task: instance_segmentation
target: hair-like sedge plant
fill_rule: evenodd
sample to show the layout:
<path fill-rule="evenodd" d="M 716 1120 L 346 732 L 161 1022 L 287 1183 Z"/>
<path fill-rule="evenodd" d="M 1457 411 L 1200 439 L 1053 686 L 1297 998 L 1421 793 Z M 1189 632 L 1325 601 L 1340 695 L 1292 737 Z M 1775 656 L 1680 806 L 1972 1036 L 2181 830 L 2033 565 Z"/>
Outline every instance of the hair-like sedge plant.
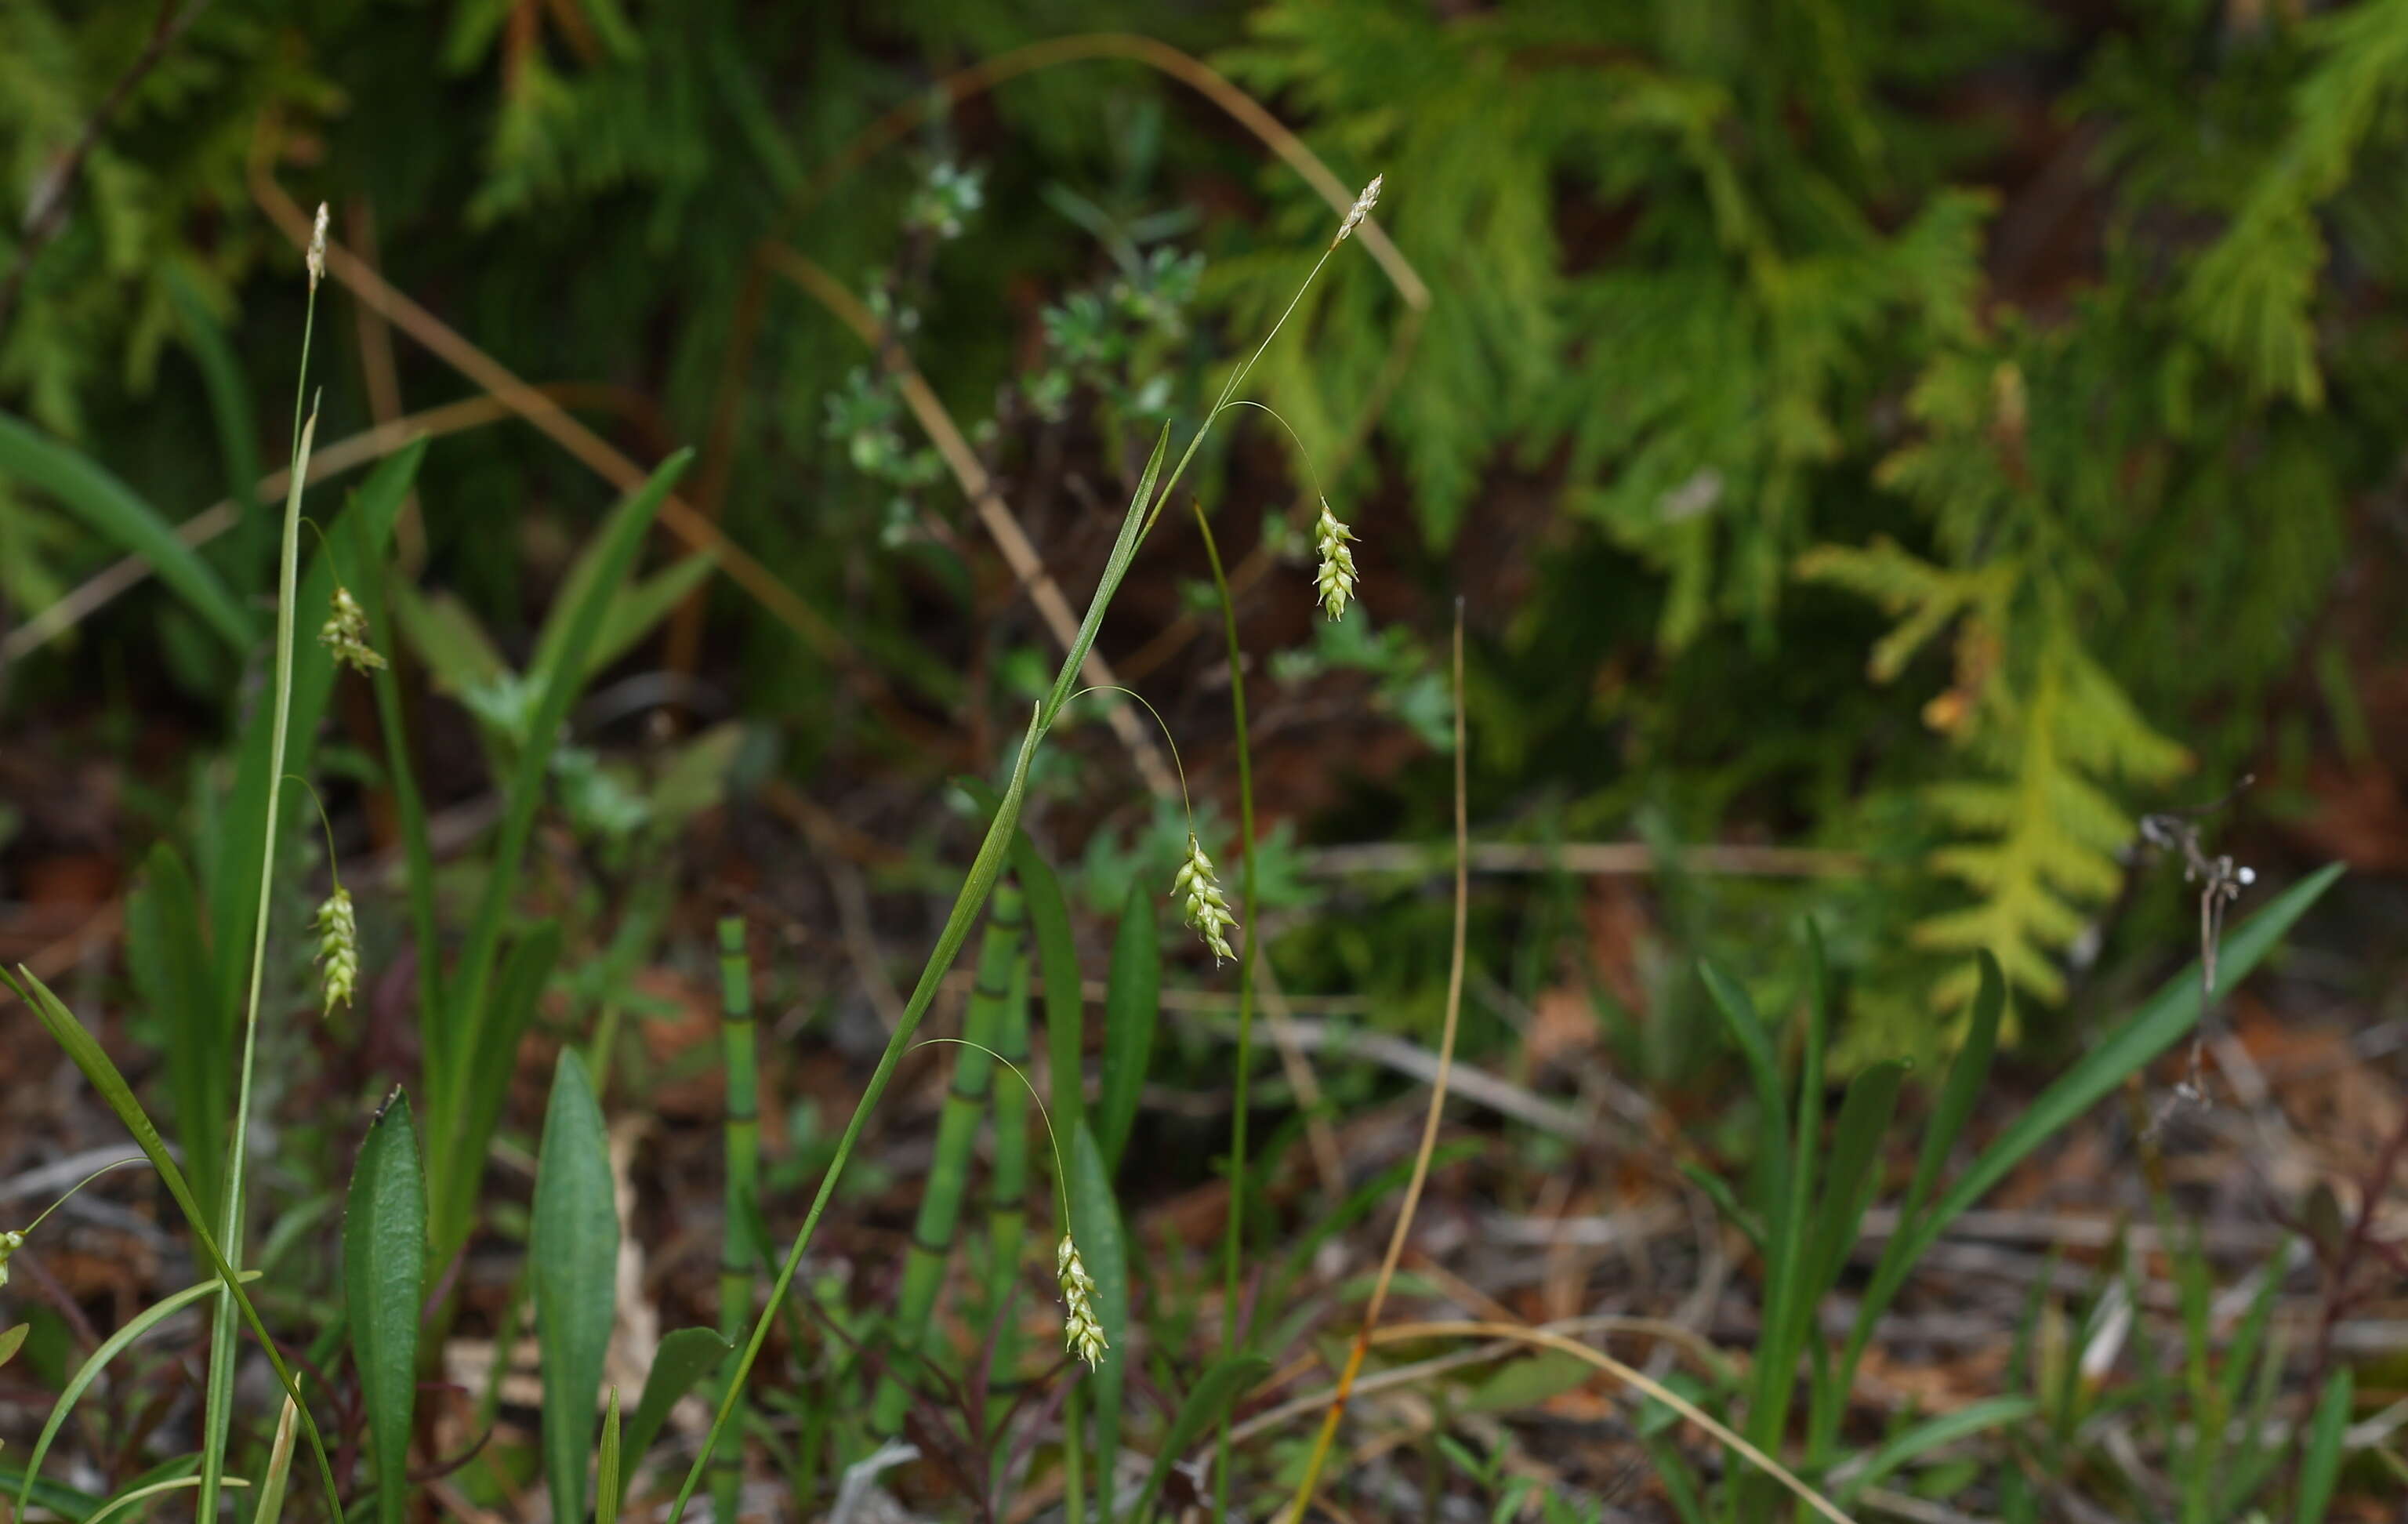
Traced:
<path fill-rule="evenodd" d="M 882 1438 L 899 1431 L 909 1398 L 901 1377 L 908 1373 L 936 1303 L 953 1247 L 967 1190 L 977 1131 L 985 1111 L 987 1089 L 1013 964 L 1020 952 L 1024 921 L 1020 895 L 1010 884 L 996 885 L 962 1022 L 963 1048 L 939 1113 L 938 1132 L 907 1253 L 889 1344 L 896 1357 L 895 1371 L 880 1383 L 873 1403 L 871 1429 Z"/>
<path fill-rule="evenodd" d="M 1050 690 L 1032 712 L 995 813 L 903 1014 L 837 1143 L 831 1161 L 780 1265 L 767 1306 L 757 1315 L 703 1443 L 667 1514 L 668 1524 L 680 1521 L 724 1432 L 767 1334 L 770 1317 L 782 1301 L 862 1132 L 944 976 L 955 959 L 1010 850 L 1036 748 L 1068 702 L 1105 615 L 1142 540 L 1221 411 L 1293 312 L 1331 254 L 1369 209 L 1368 191 L 1269 331 L 1224 389 L 1166 480 L 1162 468 L 1168 442 L 1168 427 L 1159 437 L 1127 509 L 1098 583 Z"/>
<path fill-rule="evenodd" d="M 743 920 L 731 916 L 720 920 L 723 1057 L 725 1071 L 724 1215 L 720 1269 L 718 1330 L 732 1345 L 750 1314 L 755 1254 L 752 1228 L 758 1215 L 759 1118 L 755 1028 L 752 995 L 752 974 Z M 712 1472 L 713 1519 L 732 1521 L 737 1518 L 742 1482 L 741 1455 L 732 1446 Z M 736 1380 L 731 1371 L 724 1387 Z"/>
<path fill-rule="evenodd" d="M 328 212 L 322 203 L 308 255 L 308 281 L 294 410 L 294 441 L 279 559 L 276 641 L 265 830 L 233 1129 L 226 1157 L 218 1239 L 230 1270 L 240 1270 L 245 1217 L 244 1174 L 268 933 L 292 695 L 301 498 L 316 424 L 315 409 L 303 420 L 316 296 L 323 277 Z M 213 1309 L 195 1517 L 213 1521 L 219 1513 L 219 1491 L 231 1424 L 234 1373 L 238 1352 L 234 1299 L 219 1298 Z"/>

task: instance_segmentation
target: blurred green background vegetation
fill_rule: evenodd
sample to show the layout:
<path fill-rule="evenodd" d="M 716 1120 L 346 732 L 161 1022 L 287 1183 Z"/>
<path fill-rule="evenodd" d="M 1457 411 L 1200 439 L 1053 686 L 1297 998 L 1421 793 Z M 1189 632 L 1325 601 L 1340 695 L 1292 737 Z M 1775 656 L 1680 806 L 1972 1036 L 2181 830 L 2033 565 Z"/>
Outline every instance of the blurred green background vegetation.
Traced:
<path fill-rule="evenodd" d="M 331 202 L 337 242 L 463 343 L 550 395 L 635 463 L 699 445 L 690 498 L 794 600 L 774 609 L 662 536 L 665 619 L 623 652 L 580 722 L 562 798 L 627 893 L 664 850 L 647 824 L 673 734 L 710 734 L 740 792 L 799 786 L 828 821 L 925 858 L 946 779 L 989 769 L 1058 651 L 885 367 L 776 248 L 806 255 L 930 381 L 1039 557 L 1079 602 L 1157 424 L 1189 425 L 1297 282 L 1335 213 L 1298 152 L 1351 191 L 1383 171 L 1388 255 L 1333 265 L 1251 383 L 1294 430 L 1253 413 L 1213 441 L 1198 489 L 1235 557 L 1271 556 L 1239 609 L 1262 688 L 1257 765 L 1280 969 L 1297 990 L 1365 998 L 1380 1021 L 1425 1028 L 1438 1011 L 1446 907 L 1427 873 L 1334 870 L 1325 846 L 1441 842 L 1448 806 L 1442 650 L 1453 597 L 1468 599 L 1474 834 L 1541 866 L 1478 903 L 1491 1021 L 1568 988 L 1650 1079 L 1692 1080 L 1715 1058 L 1691 954 L 1778 981 L 1796 916 L 1816 916 L 1848 988 L 1845 1054 L 1928 1056 L 1950 1039 L 1980 947 L 2005 964 L 2028 1039 L 2071 1031 L 2196 945 L 2196 888 L 2135 847 L 2139 813 L 2243 796 L 2261 859 L 2386 852 L 2397 812 L 2367 692 L 2399 653 L 2401 332 L 2408 4 L 2265 0 L 1208 4 L 1141 8 L 1064 0 L 833 7 L 627 0 L 0 0 L 0 139 L 13 211 L 1 234 L 0 403 L 22 426 L 81 450 L 174 523 L 278 462 L 302 308 L 297 208 Z M 131 778 L 117 822 L 97 835 L 20 778 L 0 827 L 0 872 L 80 851 L 136 862 L 146 836 L 207 830 L 208 765 L 259 678 L 174 591 L 147 582 L 60 631 L 29 625 L 126 548 L 22 471 L 0 482 L 1 727 L 22 760 L 110 755 Z M 486 748 L 513 746 L 510 674 L 615 484 L 500 408 L 429 449 L 401 532 L 432 802 L 474 800 Z M 1216 854 L 1236 813 L 1220 654 L 1197 610 L 1202 558 L 1185 535 L 1141 564 L 1100 646 L 1176 733 Z M 1167 884 L 1182 832 L 1098 723 L 1038 779 L 1030 820 L 1099 913 L 1134 879 Z M 492 390 L 337 270 L 318 449 Z M 1319 622 L 1291 509 L 1325 494 L 1360 535 L 1361 613 Z M 273 494 L 201 553 L 245 598 L 266 588 Z M 390 839 L 370 753 L 354 748 L 336 812 L 371 847 Z M 1643 845 L 1651 879 L 1543 870 L 1558 844 Z M 681 861 L 688 884 L 774 882 L 736 836 Z"/>

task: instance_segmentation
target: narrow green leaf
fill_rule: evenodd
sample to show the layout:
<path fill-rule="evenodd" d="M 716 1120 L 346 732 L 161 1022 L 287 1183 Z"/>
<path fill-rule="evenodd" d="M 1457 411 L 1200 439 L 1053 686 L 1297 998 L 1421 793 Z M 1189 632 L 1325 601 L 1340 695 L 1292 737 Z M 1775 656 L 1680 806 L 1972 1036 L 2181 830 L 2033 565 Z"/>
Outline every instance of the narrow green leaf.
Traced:
<path fill-rule="evenodd" d="M 1067 1135 L 1084 1118 L 1084 1066 L 1082 977 L 1067 902 L 1055 874 L 1025 833 L 1014 830 L 1011 863 L 1022 888 L 1043 981 L 1049 1060 L 1053 1078 L 1050 1103 L 1054 1126 Z"/>
<path fill-rule="evenodd" d="M 1070 1229 L 1085 1266 L 1096 1285 L 1094 1306 L 1110 1348 L 1088 1380 L 1094 1395 L 1097 1516 L 1106 1524 L 1113 1518 L 1113 1482 L 1124 1393 L 1130 1302 L 1126 1244 L 1109 1172 L 1091 1129 L 1082 1121 L 1071 1139 Z"/>
<path fill-rule="evenodd" d="M 1166 456 L 1170 428 L 1166 423 L 1151 454 L 1090 603 L 1039 712 L 1039 731 L 1052 724 L 1075 689 L 1107 609 L 1135 555 L 1152 516 L 1148 512 Z"/>
<path fill-rule="evenodd" d="M 1748 1070 L 1762 1120 L 1756 1135 L 1763 1149 L 1766 1178 L 1785 1185 L 1790 1176 L 1788 1152 L 1789 1114 L 1778 1063 L 1770 1036 L 1744 989 L 1712 963 L 1700 959 L 1699 972 Z M 1769 1200 L 1760 1205 L 1770 1217 L 1778 1208 Z M 1767 1222 L 1768 1230 L 1778 1232 L 1778 1224 Z"/>
<path fill-rule="evenodd" d="M 21 1496 L 29 1496 L 33 1504 L 74 1524 L 81 1524 L 104 1501 L 99 1497 L 58 1483 L 37 1480 L 34 1481 L 29 1494 L 19 1492 L 29 1472 L 0 1459 L 0 1486 Z M 16 1517 L 23 1517 L 22 1503 Z"/>
<path fill-rule="evenodd" d="M 438 691 L 458 697 L 513 670 L 477 618 L 458 597 L 447 592 L 422 592 L 406 582 L 395 582 L 393 601 L 396 624 Z"/>
<path fill-rule="evenodd" d="M 40 433 L 11 415 L 0 411 L 0 473 L 43 490 L 96 532 L 150 564 L 159 579 L 184 599 L 238 654 L 248 648 L 255 633 L 254 625 L 217 575 L 154 510 L 120 479 L 84 454 Z"/>
<path fill-rule="evenodd" d="M 2200 974 L 2195 963 L 2173 976 L 2152 999 L 2040 1096 L 1973 1163 L 1904 1238 L 1903 1263 L 1914 1263 L 1957 1215 L 1991 1190 L 2017 1163 L 2188 1031 L 2200 1014 Z M 2341 876 L 2344 866 L 2335 863 L 2293 885 L 2227 936 L 2219 956 L 2219 979 L 2227 989 L 2240 985 L 2306 910 Z"/>
<path fill-rule="evenodd" d="M 613 598 L 586 662 L 587 681 L 622 657 L 673 611 L 716 568 L 711 555 L 697 552 L 621 590 Z"/>
<path fill-rule="evenodd" d="M 595 1517 L 595 1524 L 617 1524 L 622 1489 L 622 1465 L 620 1400 L 618 1387 L 614 1383 L 609 1390 L 598 1455 Z"/>
<path fill-rule="evenodd" d="M 1824 1184 L 1808 1241 L 1805 1288 L 1810 1302 L 1818 1301 L 1832 1287 L 1856 1240 L 1857 1230 L 1877 1183 L 1875 1169 L 1882 1142 L 1893 1117 L 1906 1065 L 1893 1061 L 1874 1064 L 1854 1076 L 1844 1096 L 1827 1158 Z"/>
<path fill-rule="evenodd" d="M 426 1197 L 418 1144 L 408 1099 L 397 1090 L 370 1128 L 350 1183 L 342 1240 L 344 1281 L 351 1344 L 367 1418 L 367 1448 L 377 1487 L 378 1517 L 384 1524 L 399 1524 L 408 1517 L 408 1455 L 416 1391 L 419 1336 L 427 1249 Z"/>
<path fill-rule="evenodd" d="M 236 1301 L 237 1309 L 262 1348 L 283 1391 L 298 1402 L 300 1394 L 292 1372 L 243 1286 L 244 1278 L 226 1261 L 183 1174 L 125 1079 L 93 1037 L 46 985 L 21 963 L 13 976 L 0 969 L 0 979 L 28 1008 L 123 1125 L 152 1166 L 186 1220 L 194 1244 Z M 322 1433 L 304 1404 L 300 1412 L 330 1507 L 339 1516 L 342 1504 Z"/>
<path fill-rule="evenodd" d="M 2294 1517 L 2298 1524 L 2324 1524 L 2338 1480 L 2353 1397 L 2353 1372 L 2345 1365 L 2331 1373 L 2310 1422 L 2300 1465 Z"/>
<path fill-rule="evenodd" d="M 229 1074 L 232 1067 L 226 1010 L 213 999 L 211 949 L 203 929 L 198 888 L 174 844 L 164 841 L 154 846 L 126 909 L 126 960 L 136 989 L 147 1008 L 158 1017 L 173 1119 L 190 1179 L 201 1200 L 216 1200 L 220 1159 L 230 1117 Z"/>
<path fill-rule="evenodd" d="M 144 1310 L 97 1346 L 65 1383 L 17 1480 L 15 1516 L 22 1518 L 29 1502 L 34 1501 L 37 1477 L 49 1450 L 82 1396 L 116 1357 L 171 1316 L 219 1290 L 221 1282 L 214 1278 L 168 1295 Z M 26 1326 L 19 1325 L 8 1348 L 22 1341 Z"/>
<path fill-rule="evenodd" d="M 648 525 L 659 504 L 647 505 L 640 490 L 617 504 L 564 576 L 551 611 L 540 630 L 525 673 L 532 682 L 546 683 L 569 667 L 566 658 L 568 637 L 579 609 L 598 595 L 604 606 L 599 624 L 581 644 L 576 681 L 580 687 L 594 670 L 634 644 L 710 570 L 710 556 L 692 555 L 641 582 L 627 586 L 627 563 L 614 561 L 611 545 L 629 524 Z"/>
<path fill-rule="evenodd" d="M 596 1405 L 615 1309 L 615 1270 L 620 1236 L 605 1127 L 584 1063 L 572 1047 L 560 1053 L 543 1130 L 534 1192 L 529 1259 L 544 1402 L 541 1418 L 542 1447 L 555 1520 L 584 1517 L 587 1463 L 593 1453 Z"/>
<path fill-rule="evenodd" d="M 1838 1488 L 1832 1500 L 1844 1508 L 1867 1488 L 1924 1454 L 1984 1431 L 2021 1421 L 2039 1409 L 2033 1399 L 2019 1396 L 1985 1399 L 1913 1426 L 1881 1445 Z"/>
<path fill-rule="evenodd" d="M 205 385 L 218 436 L 221 463 L 228 481 L 228 497 L 236 514 L 236 544 L 237 581 L 256 573 L 265 564 L 274 527 L 257 491 L 263 475 L 256 446 L 257 427 L 248 382 L 224 331 L 187 271 L 171 264 L 166 270 L 165 288 Z"/>
<path fill-rule="evenodd" d="M 659 1432 L 675 1403 L 733 1352 L 733 1345 L 713 1330 L 691 1326 L 672 1331 L 661 1340 L 637 1405 L 627 1427 L 624 1450 L 629 1479 Z"/>
<path fill-rule="evenodd" d="M 592 574 L 574 598 L 553 611 L 561 632 L 546 661 L 531 676 L 541 691 L 528 733 L 537 739 L 556 736 L 582 685 L 584 664 L 607 611 L 609 597 L 625 577 L 657 512 L 693 456 L 689 449 L 672 456 L 610 516 L 593 551 Z M 456 1094 L 467 1087 L 465 1068 L 480 1052 L 479 1035 L 491 1021 L 489 980 L 550 768 L 552 748 L 540 740 L 524 748 L 504 792 L 505 810 L 480 898 L 452 986 L 464 1030 L 445 1045 L 452 1071 L 448 1093 Z"/>
<path fill-rule="evenodd" d="M 1968 1123 L 1989 1072 L 2006 1001 L 2005 979 L 1995 956 L 1985 950 L 1977 956 L 1977 993 L 1971 1007 L 1967 1036 L 1953 1063 L 1926 1127 L 1915 1172 L 1900 1205 L 1898 1225 L 1878 1261 L 1852 1327 L 1838 1374 L 1839 1390 L 1853 1390 L 1855 1373 L 1876 1323 L 1902 1284 L 1914 1262 L 1908 1251 L 1919 1215 L 1934 1190 L 1955 1143 Z"/>
<path fill-rule="evenodd" d="M 1116 1171 L 1134 1124 L 1159 1019 L 1160 953 L 1156 901 L 1143 884 L 1132 884 L 1115 936 L 1107 989 L 1105 1032 L 1097 1116 L 1097 1140 L 1108 1172 Z"/>
<path fill-rule="evenodd" d="M 465 1244 L 471 1229 L 485 1157 L 504 1103 L 519 1046 L 557 963 L 561 938 L 558 923 L 547 919 L 529 929 L 510 949 L 501 967 L 492 999 L 493 1019 L 480 1035 L 464 1090 L 448 1098 L 448 1115 L 437 1115 L 436 1126 L 450 1125 L 451 1142 L 430 1149 L 433 1258 L 446 1262 Z"/>
<path fill-rule="evenodd" d="M 1156 1457 L 1129 1517 L 1140 1521 L 1146 1519 L 1173 1465 L 1234 1406 L 1238 1400 L 1270 1372 L 1270 1360 L 1260 1355 L 1240 1355 L 1223 1358 L 1209 1368 L 1182 1403 L 1158 1449 Z"/>
<path fill-rule="evenodd" d="M 1728 1182 L 1702 1166 L 1688 1160 L 1675 1162 L 1680 1172 L 1705 1194 L 1726 1220 L 1742 1230 L 1759 1256 L 1768 1253 L 1766 1233 L 1761 1220 L 1740 1201 Z"/>
<path fill-rule="evenodd" d="M 135 1486 L 115 1495 L 88 1517 L 91 1524 L 98 1524 L 130 1508 L 136 1508 L 165 1493 L 202 1486 L 200 1477 L 181 1477 L 174 1479 Z M 251 1485 L 246 1478 L 223 1475 L 220 1485 L 228 1489 L 245 1489 Z"/>

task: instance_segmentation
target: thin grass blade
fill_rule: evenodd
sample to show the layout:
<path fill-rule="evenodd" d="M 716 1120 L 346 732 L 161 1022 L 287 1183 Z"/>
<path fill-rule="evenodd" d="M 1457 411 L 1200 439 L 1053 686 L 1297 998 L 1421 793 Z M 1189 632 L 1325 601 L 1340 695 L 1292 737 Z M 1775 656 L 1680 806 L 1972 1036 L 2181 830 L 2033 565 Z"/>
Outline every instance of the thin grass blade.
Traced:
<path fill-rule="evenodd" d="M 2298 1524 L 2324 1524 L 2340 1474 L 2345 1435 L 2352 1406 L 2354 1375 L 2345 1365 L 2332 1373 L 2326 1385 L 2310 1423 L 2300 1466 L 2294 1517 Z"/>
<path fill-rule="evenodd" d="M 105 1050 L 40 979 L 21 964 L 13 976 L 0 969 L 0 981 L 35 1013 L 38 1021 L 114 1113 L 150 1163 L 186 1220 L 194 1244 L 231 1295 L 270 1364 L 283 1391 L 298 1403 L 300 1395 L 291 1370 L 243 1287 L 241 1274 L 227 1261 L 208 1226 L 208 1220 L 158 1130 Z M 341 1503 L 330 1459 L 315 1420 L 303 1403 L 301 1416 L 330 1506 L 339 1516 Z"/>
<path fill-rule="evenodd" d="M 721 947 L 722 1042 L 725 1079 L 724 1213 L 720 1261 L 718 1322 L 722 1344 L 732 1350 L 752 1311 L 753 1266 L 769 1252 L 757 1232 L 759 1136 L 756 1036 L 745 924 L 739 917 L 725 917 L 718 924 Z M 735 1520 L 741 1497 L 741 1445 L 730 1446 L 714 1467 L 712 1482 L 713 1519 Z M 731 1368 L 719 1391 L 728 1397 L 735 1378 Z"/>
<path fill-rule="evenodd" d="M 2019 1396 L 1985 1399 L 1911 1427 L 1872 1451 L 1833 1493 L 1833 1501 L 1845 1508 L 1864 1490 L 1925 1454 L 1987 1431 L 2020 1422 L 2037 1411 L 2038 1405 L 2031 1398 Z"/>
<path fill-rule="evenodd" d="M 248 650 L 256 628 L 214 570 L 179 537 L 164 517 L 122 480 L 84 454 L 40 433 L 10 414 L 0 412 L 0 474 L 40 489 L 100 535 L 148 563 L 163 582 L 177 594 L 238 654 Z"/>
<path fill-rule="evenodd" d="M 609 1387 L 598 1450 L 596 1495 L 595 1524 L 615 1524 L 619 1514 L 622 1487 L 621 1417 L 619 1390 L 615 1384 Z"/>
<path fill-rule="evenodd" d="M 1209 1431 L 1213 1428 L 1245 1392 L 1259 1383 L 1270 1369 L 1270 1360 L 1259 1355 L 1240 1355 L 1219 1359 L 1205 1372 L 1182 1403 L 1161 1443 L 1154 1463 L 1128 1516 L 1142 1524 L 1149 1517 L 1173 1465 Z"/>
<path fill-rule="evenodd" d="M 1111 1186 L 1111 1178 L 1091 1130 L 1083 1122 L 1072 1136 L 1069 1160 L 1071 1228 L 1083 1261 L 1095 1283 L 1094 1306 L 1110 1348 L 1086 1383 L 1094 1398 L 1096 1493 L 1098 1517 L 1107 1524 L 1115 1517 L 1113 1483 L 1125 1390 L 1130 1300 L 1126 1242 Z"/>
<path fill-rule="evenodd" d="M 1991 1190 L 2018 1162 L 2188 1031 L 2200 1016 L 2200 974 L 2195 963 L 2172 977 L 2157 994 L 2039 1097 L 1972 1164 L 1909 1232 L 1902 1229 L 1902 1261 L 1914 1263 L 1959 1213 Z M 2219 983 L 2228 989 L 2244 979 L 2315 901 L 2342 875 L 2344 866 L 2335 863 L 2294 884 L 2227 936 L 2218 958 Z"/>
<path fill-rule="evenodd" d="M 1161 958 L 1156 902 L 1145 884 L 1132 884 L 1115 936 L 1107 988 L 1105 1033 L 1096 1134 L 1108 1172 L 1116 1171 L 1133 1127 L 1159 1020 Z"/>
<path fill-rule="evenodd" d="M 52 1444 L 86 1391 L 118 1356 L 170 1317 L 220 1290 L 221 1283 L 214 1278 L 177 1291 L 150 1305 L 100 1344 L 66 1381 L 27 1459 L 15 1488 L 15 1516 L 23 1518 L 29 1503 L 35 1501 L 39 1473 Z M 13 1331 L 21 1343 L 26 1328 L 22 1324 Z"/>
<path fill-rule="evenodd" d="M 1067 1134 L 1084 1118 L 1082 992 L 1081 971 L 1066 899 L 1054 872 L 1025 832 L 1014 831 L 1011 868 L 1021 886 L 1037 949 L 1039 968 L 1043 979 L 1049 1060 L 1052 1075 L 1050 1104 L 1054 1126 Z"/>

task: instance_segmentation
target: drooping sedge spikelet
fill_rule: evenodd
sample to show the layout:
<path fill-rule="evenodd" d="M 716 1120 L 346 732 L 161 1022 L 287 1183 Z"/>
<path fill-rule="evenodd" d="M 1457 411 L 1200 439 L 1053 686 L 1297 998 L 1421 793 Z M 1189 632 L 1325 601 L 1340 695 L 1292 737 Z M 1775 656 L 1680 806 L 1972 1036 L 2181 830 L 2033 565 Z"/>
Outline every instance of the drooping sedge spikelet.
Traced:
<path fill-rule="evenodd" d="M 319 635 L 319 640 L 332 652 L 336 662 L 364 675 L 385 666 L 384 658 L 368 643 L 368 630 L 364 610 L 345 586 L 337 585 L 331 598 L 331 611 Z"/>
<path fill-rule="evenodd" d="M 1376 176 L 1365 188 L 1346 214 L 1332 243 L 1332 248 L 1346 239 L 1366 218 L 1375 206 L 1381 193 L 1384 178 L 1383 172 Z"/>
<path fill-rule="evenodd" d="M 1173 897 L 1183 897 L 1183 918 L 1196 930 L 1215 956 L 1216 963 L 1234 957 L 1226 934 L 1238 925 L 1217 883 L 1214 869 L 1193 831 L 1189 832 L 1188 855 L 1174 878 Z"/>
<path fill-rule="evenodd" d="M 20 1230 L 0 1230 L 0 1288 L 5 1288 L 8 1280 L 7 1263 L 10 1257 L 25 1242 L 25 1235 Z"/>
<path fill-rule="evenodd" d="M 1092 1370 L 1099 1364 L 1100 1357 L 1109 1346 L 1092 1306 L 1095 1285 L 1085 1270 L 1072 1238 L 1066 1232 L 1057 1248 L 1057 1277 L 1066 1303 L 1066 1349 L 1081 1358 Z"/>
<path fill-rule="evenodd" d="M 359 969 L 358 935 L 353 903 L 347 890 L 338 885 L 316 912 L 313 924 L 320 933 L 321 944 L 317 961 L 322 966 L 322 980 L 324 1009 L 329 1015 L 337 1004 L 351 1004 Z"/>
<path fill-rule="evenodd" d="M 1340 618 L 1354 593 L 1356 576 L 1354 559 L 1346 542 L 1354 538 L 1347 525 L 1334 516 L 1325 497 L 1315 529 L 1319 562 L 1316 573 L 1317 595 L 1329 619 Z"/>

